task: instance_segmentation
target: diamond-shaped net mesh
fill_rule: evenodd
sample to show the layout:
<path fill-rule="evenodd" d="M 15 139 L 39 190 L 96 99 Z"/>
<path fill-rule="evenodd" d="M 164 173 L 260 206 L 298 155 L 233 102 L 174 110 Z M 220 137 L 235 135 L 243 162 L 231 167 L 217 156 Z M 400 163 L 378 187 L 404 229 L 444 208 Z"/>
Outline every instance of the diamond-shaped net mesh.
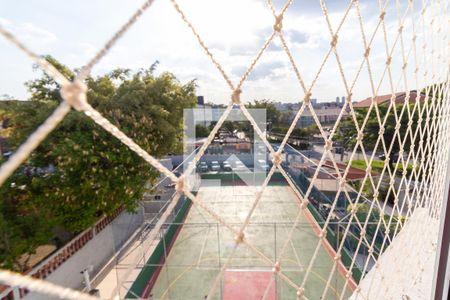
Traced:
<path fill-rule="evenodd" d="M 449 102 L 448 51 L 449 5 L 448 1 L 429 1 L 401 3 L 397 1 L 379 1 L 379 17 L 371 33 L 366 28 L 358 1 L 350 1 L 336 26 L 332 25 L 325 1 L 320 0 L 320 4 L 329 34 L 329 48 L 311 82 L 307 84 L 302 74 L 302 65 L 297 64 L 283 32 L 283 18 L 293 2 L 288 0 L 278 12 L 270 0 L 268 4 L 273 16 L 273 29 L 236 85 L 203 40 L 181 5 L 172 0 L 173 6 L 230 88 L 230 100 L 223 114 L 183 174 L 178 177 L 105 118 L 88 103 L 84 81 L 92 69 L 154 2 L 147 0 L 95 56 L 79 72 L 71 82 L 46 61 L 35 54 L 13 35 L 0 26 L 0 34 L 24 52 L 61 86 L 61 94 L 64 100 L 45 122 L 31 135 L 0 169 L 0 185 L 4 182 L 59 123 L 72 108 L 82 112 L 123 143 L 176 184 L 176 195 L 171 201 L 148 236 L 148 240 L 154 239 L 182 196 L 188 197 L 194 205 L 234 236 L 234 243 L 209 289 L 206 298 L 210 299 L 214 297 L 226 271 L 239 249 L 245 248 L 272 268 L 273 276 L 263 293 L 265 299 L 275 278 L 292 288 L 293 298 L 308 299 L 308 289 L 318 289 L 308 285 L 308 280 L 313 274 L 315 265 L 333 222 L 333 213 L 341 200 L 348 204 L 349 210 L 346 221 L 340 225 L 341 240 L 334 250 L 332 269 L 321 285 L 321 299 L 325 299 L 330 292 L 334 275 L 337 270 L 345 279 L 338 298 L 344 298 L 344 289 L 351 288 L 354 299 L 386 299 L 395 288 L 405 292 L 422 280 L 426 267 L 434 257 L 437 236 L 436 227 L 445 190 L 445 178 L 449 145 Z M 198 194 L 194 195 L 185 178 L 192 172 L 234 107 L 239 107 L 269 151 L 273 164 L 240 226 L 230 223 Z M 275 39 L 279 39 L 303 94 L 303 101 L 279 147 L 275 150 L 246 107 L 241 95 L 246 81 L 264 53 Z M 251 219 L 260 204 L 270 180 L 277 171 L 281 174 L 300 200 L 293 222 L 287 227 L 275 259 L 266 255 L 246 234 Z M 305 217 L 305 213 L 317 198 L 318 191 L 314 184 L 324 172 L 325 166 L 338 182 L 336 197 L 329 202 L 325 216 L 315 232 L 317 243 L 312 246 L 312 255 L 306 263 L 300 281 L 286 274 L 282 259 L 290 248 L 298 227 Z M 301 192 L 288 169 L 283 164 L 283 153 L 296 124 L 308 110 L 320 132 L 324 145 L 323 156 L 315 162 L 304 157 L 312 173 Z M 342 82 L 346 92 L 346 100 L 337 119 L 329 133 L 325 131 L 311 101 L 311 94 L 328 60 L 335 60 L 337 79 Z M 55 285 L 45 281 L 0 270 L 0 280 L 7 285 L 24 287 L 29 290 L 69 299 L 97 299 L 91 296 Z M 357 22 L 350 25 L 359 28 L 360 35 L 354 43 L 362 44 L 363 53 L 354 59 L 358 67 L 354 78 L 347 77 L 341 56 L 340 33 L 350 14 L 356 14 Z M 343 121 L 356 129 L 355 143 L 347 165 L 338 164 L 332 152 L 336 136 Z M 354 87 L 363 74 L 369 83 L 370 97 L 363 114 L 355 109 L 352 94 Z M 351 163 L 359 154 L 367 167 L 358 188 L 348 186 Z M 371 50 L 376 44 L 381 42 L 383 67 L 382 77 L 376 81 L 371 70 Z M 389 43 L 385 18 L 388 6 L 397 17 L 396 33 Z M 377 102 L 381 85 L 387 83 L 392 94 L 383 107 Z M 376 179 L 371 168 L 378 152 L 384 153 L 385 162 Z M 365 134 L 377 134 L 375 149 L 369 149 L 364 143 Z M 361 248 L 367 249 L 367 259 L 356 269 L 358 253 Z M 386 142 L 384 132 L 388 126 L 394 127 L 394 135 L 390 142 Z M 346 243 L 351 240 L 354 251 L 343 260 Z M 392 198 L 391 214 L 385 216 L 386 202 L 384 198 Z M 358 213 L 361 203 L 369 204 L 364 219 Z M 399 103 L 396 97 L 401 86 L 405 92 L 404 103 Z M 368 200 L 362 191 L 368 187 L 372 192 L 372 197 Z M 377 125 L 369 127 L 369 120 L 373 115 Z M 381 194 L 381 186 L 386 191 Z M 395 216 L 405 216 L 402 220 Z"/>

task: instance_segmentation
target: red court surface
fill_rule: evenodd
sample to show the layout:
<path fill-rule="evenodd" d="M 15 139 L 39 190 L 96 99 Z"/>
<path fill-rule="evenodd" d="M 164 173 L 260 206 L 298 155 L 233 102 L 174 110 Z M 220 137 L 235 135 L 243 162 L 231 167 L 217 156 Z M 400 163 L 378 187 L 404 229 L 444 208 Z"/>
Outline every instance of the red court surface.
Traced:
<path fill-rule="evenodd" d="M 234 300 L 239 299 L 254 300 L 258 300 L 262 299 L 267 287 L 271 280 L 273 273 L 271 272 L 245 271 L 235 270 L 237 271 L 227 270 L 224 275 L 223 298 L 225 300 Z M 266 298 L 268 300 L 277 300 L 276 293 L 275 282 L 273 282 Z"/>

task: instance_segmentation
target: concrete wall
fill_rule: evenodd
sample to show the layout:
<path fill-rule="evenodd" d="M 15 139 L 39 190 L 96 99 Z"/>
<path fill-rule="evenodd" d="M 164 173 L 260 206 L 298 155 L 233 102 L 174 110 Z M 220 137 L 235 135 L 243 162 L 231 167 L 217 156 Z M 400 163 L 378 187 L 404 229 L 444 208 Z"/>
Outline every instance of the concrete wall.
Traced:
<path fill-rule="evenodd" d="M 84 288 L 83 276 L 80 272 L 92 264 L 93 270 L 90 274 L 92 279 L 97 274 L 108 261 L 120 248 L 138 228 L 142 225 L 143 219 L 143 214 L 140 210 L 138 214 L 130 214 L 126 212 L 122 213 L 105 228 L 100 232 L 81 249 L 66 261 L 56 270 L 47 277 L 46 280 L 62 286 L 80 290 Z M 35 293 L 31 293 L 22 298 L 29 300 L 59 299 L 57 298 L 52 298 L 47 295 L 43 295 Z"/>

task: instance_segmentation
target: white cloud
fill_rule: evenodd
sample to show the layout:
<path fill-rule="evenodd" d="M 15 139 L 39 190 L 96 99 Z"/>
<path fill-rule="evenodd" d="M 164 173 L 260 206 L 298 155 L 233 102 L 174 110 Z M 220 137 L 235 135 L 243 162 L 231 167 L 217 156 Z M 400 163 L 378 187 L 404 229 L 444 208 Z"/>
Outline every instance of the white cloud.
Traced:
<path fill-rule="evenodd" d="M 18 24 L 14 26 L 13 30 L 15 31 L 17 35 L 20 39 L 25 41 L 32 40 L 37 41 L 41 43 L 51 43 L 57 40 L 56 35 L 54 34 L 50 31 L 32 24 L 30 23 L 21 23 L 23 24 Z"/>
<path fill-rule="evenodd" d="M 11 24 L 11 21 L 8 20 L 4 18 L 0 17 L 0 26 L 4 26 L 5 27 Z"/>
<path fill-rule="evenodd" d="M 46 44 L 51 43 L 57 40 L 57 38 L 55 34 L 48 30 L 31 23 L 27 22 L 24 23 L 20 22 L 15 22 L 0 17 L 0 25 L 3 26 L 13 34 L 20 40 L 24 42 L 31 43 Z"/>
<path fill-rule="evenodd" d="M 153 5 L 110 51 L 93 70 L 94 74 L 102 74 L 118 67 L 137 69 L 148 67 L 156 60 L 161 61 L 156 72 L 171 71 L 183 82 L 198 78 L 199 92 L 209 100 L 223 103 L 229 100 L 230 90 L 221 75 L 201 48 L 196 38 L 182 20 L 169 1 L 156 1 Z M 245 0 L 213 1 L 209 0 L 179 0 L 180 6 L 214 56 L 233 81 L 238 82 L 273 29 L 274 17 L 264 1 Z M 117 12 L 117 18 L 101 17 L 99 12 L 92 11 L 89 4 L 78 2 L 74 9 L 79 13 L 83 11 L 83 23 L 92 22 L 82 30 L 70 23 L 69 12 L 48 14 L 49 22 L 41 22 L 31 18 L 11 17 L 0 19 L 0 23 L 12 31 L 37 53 L 54 55 L 57 59 L 73 68 L 79 67 L 88 61 L 129 16 L 129 11 L 122 10 L 123 2 L 110 0 L 95 4 L 99 7 L 106 5 L 109 13 Z M 289 9 L 283 20 L 283 30 L 287 42 L 307 86 L 311 83 L 330 45 L 331 38 L 325 19 L 318 3 L 314 1 L 296 1 Z M 247 98 L 264 98 L 271 97 L 275 100 L 297 100 L 301 98 L 301 90 L 279 40 L 276 36 L 249 77 L 243 88 Z M 356 11 L 352 8 L 339 34 L 338 50 L 347 78 L 351 82 L 362 59 L 364 51 Z M 345 93 L 333 54 L 324 68 L 313 95 L 321 100 L 330 100 Z M 378 6 L 370 1 L 361 3 L 361 12 L 364 18 L 364 28 L 368 40 L 377 24 L 379 12 Z M 385 57 L 381 27 L 371 51 L 372 68 L 380 78 Z M 330 19 L 334 30 L 341 19 L 346 6 L 339 0 L 328 2 Z M 388 9 L 390 17 L 387 28 L 390 46 L 396 30 L 396 9 L 392 7 Z M 368 82 L 360 85 L 359 97 L 365 98 L 370 89 Z M 55 12 L 65 11 L 63 4 L 52 6 Z M 283 5 L 285 1 L 278 1 L 277 8 Z M 51 26 L 60 23 L 60 28 Z M 16 21 L 26 19 L 30 22 Z M 411 33 L 406 28 L 405 33 Z"/>

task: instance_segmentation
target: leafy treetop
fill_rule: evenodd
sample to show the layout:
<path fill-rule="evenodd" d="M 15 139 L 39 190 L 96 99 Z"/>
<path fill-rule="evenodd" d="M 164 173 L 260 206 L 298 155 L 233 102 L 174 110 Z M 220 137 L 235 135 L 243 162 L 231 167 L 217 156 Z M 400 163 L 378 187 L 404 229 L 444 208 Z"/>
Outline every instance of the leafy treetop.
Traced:
<path fill-rule="evenodd" d="M 55 238 L 53 231 L 57 228 L 73 233 L 79 232 L 94 224 L 102 214 L 110 214 L 122 206 L 131 211 L 135 209 L 144 191 L 145 182 L 153 181 L 160 175 L 149 164 L 82 113 L 72 110 L 60 124 L 32 154 L 25 164 L 0 188 L 1 199 L 0 206 L 0 266 L 23 271 L 26 267 L 17 263 L 21 255 L 33 252 L 37 246 L 48 242 Z M 124 69 L 117 69 L 108 74 L 87 79 L 89 103 L 151 155 L 160 157 L 170 152 L 180 152 L 182 148 L 181 142 L 183 109 L 192 107 L 196 104 L 195 82 L 180 84 L 172 73 L 163 73 L 159 76 L 153 75 L 155 66 L 135 72 Z M 58 84 L 44 73 L 40 78 L 26 83 L 31 95 L 30 101 L 24 101 L 11 105 L 0 107 L 3 117 L 10 119 L 11 127 L 9 137 L 9 143 L 13 151 L 42 123 L 61 101 Z M 47 55 L 46 59 L 68 78 L 73 78 L 74 72 Z"/>

